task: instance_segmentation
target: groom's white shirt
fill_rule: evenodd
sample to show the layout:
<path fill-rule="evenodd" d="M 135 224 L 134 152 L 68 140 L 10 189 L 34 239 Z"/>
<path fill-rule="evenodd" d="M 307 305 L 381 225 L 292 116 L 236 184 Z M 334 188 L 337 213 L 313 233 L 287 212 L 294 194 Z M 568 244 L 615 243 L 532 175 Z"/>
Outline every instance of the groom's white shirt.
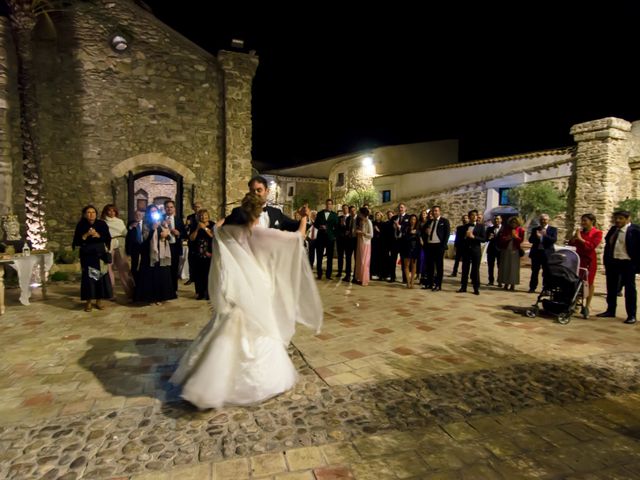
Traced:
<path fill-rule="evenodd" d="M 268 213 L 268 211 L 264 210 L 261 214 L 259 218 L 259 226 L 266 228 L 269 228 L 270 224 L 270 219 Z"/>

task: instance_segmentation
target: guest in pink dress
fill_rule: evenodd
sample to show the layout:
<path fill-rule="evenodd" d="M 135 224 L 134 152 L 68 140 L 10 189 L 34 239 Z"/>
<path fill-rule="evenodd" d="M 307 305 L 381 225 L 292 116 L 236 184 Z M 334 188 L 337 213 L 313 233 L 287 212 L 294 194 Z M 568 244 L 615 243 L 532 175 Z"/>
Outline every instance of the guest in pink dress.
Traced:
<path fill-rule="evenodd" d="M 356 283 L 364 286 L 368 285 L 370 278 L 371 240 L 373 236 L 373 226 L 369 216 L 369 208 L 363 207 L 359 211 L 359 225 L 355 232 L 357 236 L 357 253 L 356 258 L 357 262 L 355 271 Z"/>

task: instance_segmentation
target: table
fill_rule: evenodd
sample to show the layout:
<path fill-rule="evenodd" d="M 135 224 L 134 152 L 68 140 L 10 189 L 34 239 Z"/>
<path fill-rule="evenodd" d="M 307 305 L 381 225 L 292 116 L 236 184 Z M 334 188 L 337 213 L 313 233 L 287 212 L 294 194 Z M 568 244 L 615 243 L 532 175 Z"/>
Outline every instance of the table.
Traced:
<path fill-rule="evenodd" d="M 19 255 L 15 255 L 9 258 L 0 260 L 0 315 L 5 313 L 4 296 L 4 264 L 9 265 L 16 270 L 21 291 L 20 298 L 20 302 L 24 305 L 29 305 L 29 299 L 31 295 L 31 281 L 34 269 L 37 265 L 39 266 L 43 298 L 46 299 L 46 275 L 53 264 L 53 253 L 33 251 L 31 255 L 25 256 Z"/>

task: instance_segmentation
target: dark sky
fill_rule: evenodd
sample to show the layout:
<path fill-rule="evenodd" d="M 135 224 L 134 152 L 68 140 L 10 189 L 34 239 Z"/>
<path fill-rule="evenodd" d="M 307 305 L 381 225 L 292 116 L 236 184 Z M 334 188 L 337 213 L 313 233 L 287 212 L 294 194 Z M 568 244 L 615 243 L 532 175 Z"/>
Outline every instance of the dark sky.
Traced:
<path fill-rule="evenodd" d="M 382 2 L 384 8 L 368 4 L 303 2 L 291 6 L 259 8 L 237 1 L 234 8 L 217 6 L 209 13 L 201 9 L 206 2 L 147 0 L 157 17 L 212 53 L 229 45 L 232 37 L 244 38 L 247 48 L 257 50 L 261 63 L 254 82 L 254 160 L 277 166 L 304 163 L 330 156 L 383 145 L 453 138 L 461 140 L 461 160 L 466 160 L 571 145 L 570 125 L 606 116 L 617 116 L 630 120 L 640 119 L 640 81 L 634 73 L 640 66 L 639 11 L 632 10 L 631 2 L 595 2 L 597 6 L 589 7 L 586 2 L 474 2 L 474 7 L 458 1 L 440 5 Z"/>

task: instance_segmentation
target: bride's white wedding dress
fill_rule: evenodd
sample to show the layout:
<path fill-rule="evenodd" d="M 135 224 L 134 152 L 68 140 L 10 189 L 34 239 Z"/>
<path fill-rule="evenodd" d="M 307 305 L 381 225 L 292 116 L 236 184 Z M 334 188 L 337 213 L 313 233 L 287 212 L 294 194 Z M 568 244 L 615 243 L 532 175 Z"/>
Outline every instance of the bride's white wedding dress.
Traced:
<path fill-rule="evenodd" d="M 264 228 L 229 225 L 216 229 L 213 246 L 213 254 L 209 279 L 209 291 L 214 310 L 214 317 L 202 330 L 184 355 L 170 381 L 182 386 L 182 397 L 200 408 L 217 408 L 227 404 L 246 405 L 259 402 L 279 394 L 293 387 L 298 376 L 286 350 L 295 331 L 295 322 L 301 323 L 319 332 L 322 324 L 322 305 L 300 234 Z"/>

